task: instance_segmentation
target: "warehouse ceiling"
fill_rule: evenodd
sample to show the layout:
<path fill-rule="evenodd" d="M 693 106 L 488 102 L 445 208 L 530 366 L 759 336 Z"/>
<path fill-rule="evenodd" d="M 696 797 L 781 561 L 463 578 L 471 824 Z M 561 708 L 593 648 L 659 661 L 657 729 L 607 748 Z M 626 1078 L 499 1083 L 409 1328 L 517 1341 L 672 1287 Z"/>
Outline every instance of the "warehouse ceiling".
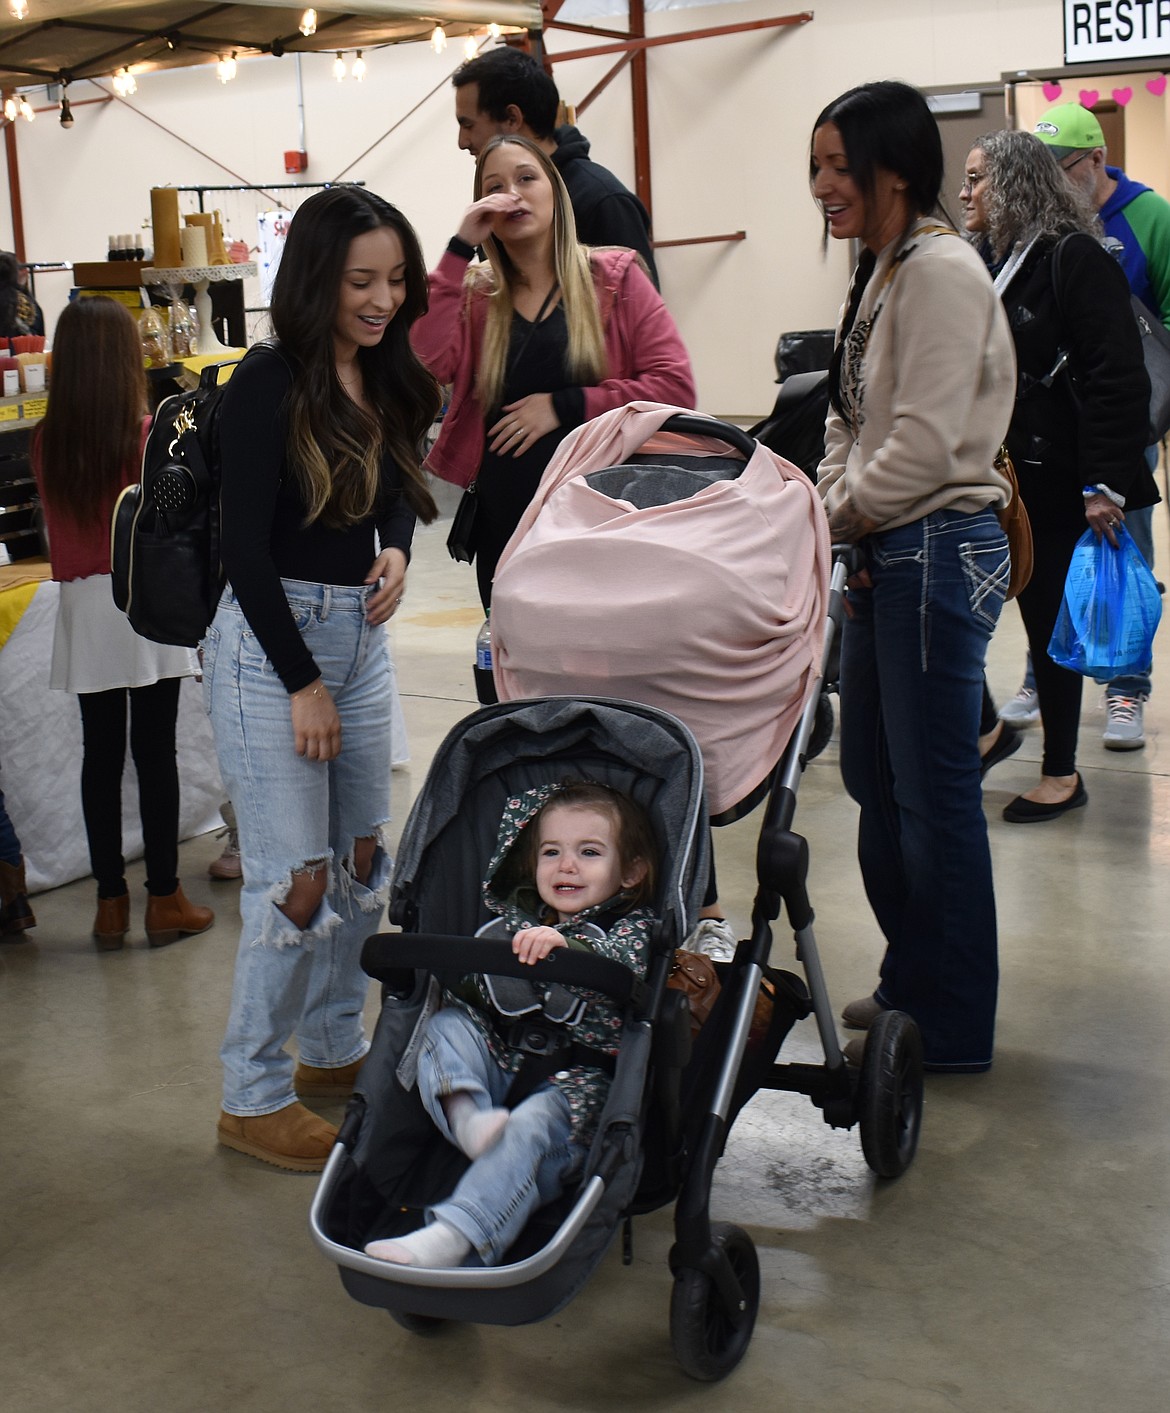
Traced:
<path fill-rule="evenodd" d="M 438 22 L 453 38 L 494 23 L 507 27 L 539 29 L 542 14 L 538 0 L 421 0 L 428 8 L 420 14 L 416 3 L 356 0 L 343 10 L 316 7 L 316 32 L 306 37 L 300 27 L 306 6 L 268 3 L 215 4 L 176 0 L 146 5 L 132 0 L 110 0 L 98 6 L 90 0 L 29 0 L 25 19 L 14 19 L 5 0 L 0 0 L 0 89 L 7 90 L 108 75 L 123 67 L 139 72 L 213 62 L 232 51 L 239 57 L 376 48 L 382 45 L 428 38 Z"/>

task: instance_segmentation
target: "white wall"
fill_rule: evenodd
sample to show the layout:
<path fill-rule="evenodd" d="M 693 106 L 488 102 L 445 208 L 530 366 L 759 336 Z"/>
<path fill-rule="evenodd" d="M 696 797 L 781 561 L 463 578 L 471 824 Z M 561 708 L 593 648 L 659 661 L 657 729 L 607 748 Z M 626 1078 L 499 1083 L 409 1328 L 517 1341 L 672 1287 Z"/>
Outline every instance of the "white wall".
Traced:
<path fill-rule="evenodd" d="M 746 230 L 743 243 L 672 248 L 658 255 L 664 294 L 691 349 L 704 409 L 728 416 L 758 417 L 772 405 L 773 348 L 779 331 L 832 324 L 849 274 L 842 248 L 820 255 L 820 221 L 807 190 L 807 146 L 813 117 L 839 92 L 866 79 L 897 77 L 924 86 L 995 82 L 1003 71 L 1058 66 L 1062 60 L 1060 0 L 901 0 L 895 8 L 865 0 L 819 0 L 811 24 L 653 48 L 649 60 L 655 234 L 662 240 Z M 17 126 L 27 254 L 31 260 L 103 260 L 108 233 L 136 229 L 148 216 L 151 185 L 284 180 L 282 153 L 298 144 L 295 67 L 288 57 L 241 62 L 236 80 L 220 86 L 211 67 L 142 76 L 129 105 L 77 106 L 72 130 L 62 130 L 51 112 Z M 332 179 L 438 83 L 440 91 L 347 174 L 402 206 L 418 228 L 428 261 L 436 260 L 470 197 L 472 161 L 457 149 L 449 75 L 460 60 L 454 43 L 442 57 L 416 44 L 366 54 L 369 74 L 363 85 L 331 79 L 331 55 L 303 59 L 310 180 Z M 633 186 L 633 155 L 628 79 L 613 82 L 580 120 L 596 156 Z M 650 14 L 647 29 L 656 35 L 785 13 L 770 0 Z M 557 83 L 568 102 L 580 100 L 614 62 L 600 58 L 559 65 Z M 254 240 L 254 206 L 234 196 L 220 199 L 233 235 Z M 67 295 L 68 280 L 45 275 L 37 288 L 50 323 Z M 548 42 L 556 54 L 592 43 L 585 36 L 553 31 Z M 0 198 L 0 243 L 12 246 L 7 202 Z M 153 119 L 209 155 L 201 156 L 142 116 Z M 91 85 L 75 84 L 71 101 L 97 95 Z"/>

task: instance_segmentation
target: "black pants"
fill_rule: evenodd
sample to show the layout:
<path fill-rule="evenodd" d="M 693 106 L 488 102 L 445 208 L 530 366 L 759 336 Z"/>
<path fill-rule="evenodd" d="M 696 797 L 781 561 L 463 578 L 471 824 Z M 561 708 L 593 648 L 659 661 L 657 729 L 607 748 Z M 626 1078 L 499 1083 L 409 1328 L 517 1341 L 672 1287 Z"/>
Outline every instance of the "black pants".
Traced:
<path fill-rule="evenodd" d="M 129 697 L 130 747 L 138 779 L 140 815 L 143 833 L 148 893 L 167 897 L 177 889 L 177 844 L 179 813 L 179 784 L 175 742 L 180 679 L 175 677 L 141 688 L 119 689 L 79 695 L 83 731 L 82 800 L 92 871 L 97 881 L 99 898 L 115 898 L 127 893 L 122 850 L 122 779 L 126 753 L 127 701 Z"/>
<path fill-rule="evenodd" d="M 1021 492 L 1031 521 L 1034 555 L 1033 577 L 1018 599 L 1031 653 L 1043 731 L 1042 775 L 1070 776 L 1075 770 L 1083 681 L 1081 675 L 1054 663 L 1047 651 L 1063 597 L 1064 584 L 1074 546 L 1087 527 L 1079 485 L 1064 472 L 1045 471 L 1025 463 L 1020 475 Z"/>

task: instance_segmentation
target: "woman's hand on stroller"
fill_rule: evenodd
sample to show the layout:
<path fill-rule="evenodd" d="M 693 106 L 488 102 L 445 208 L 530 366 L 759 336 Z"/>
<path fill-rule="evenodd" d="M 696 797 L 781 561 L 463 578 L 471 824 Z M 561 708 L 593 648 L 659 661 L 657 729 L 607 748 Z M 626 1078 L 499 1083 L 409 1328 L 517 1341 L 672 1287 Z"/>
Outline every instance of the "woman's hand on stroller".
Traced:
<path fill-rule="evenodd" d="M 509 451 L 515 458 L 525 453 L 543 436 L 555 430 L 560 424 L 550 393 L 534 393 L 502 407 L 502 417 L 489 430 L 488 435 L 491 452 L 501 456 Z"/>
<path fill-rule="evenodd" d="M 846 494 L 845 499 L 833 509 L 829 516 L 829 525 L 830 537 L 833 544 L 854 544 L 872 531 L 876 526 L 876 522 L 865 517 L 857 508 L 850 495 Z"/>
<path fill-rule="evenodd" d="M 524 963 L 533 964 L 545 958 L 554 950 L 568 945 L 564 937 L 552 928 L 546 925 L 518 930 L 513 939 L 513 953 Z"/>

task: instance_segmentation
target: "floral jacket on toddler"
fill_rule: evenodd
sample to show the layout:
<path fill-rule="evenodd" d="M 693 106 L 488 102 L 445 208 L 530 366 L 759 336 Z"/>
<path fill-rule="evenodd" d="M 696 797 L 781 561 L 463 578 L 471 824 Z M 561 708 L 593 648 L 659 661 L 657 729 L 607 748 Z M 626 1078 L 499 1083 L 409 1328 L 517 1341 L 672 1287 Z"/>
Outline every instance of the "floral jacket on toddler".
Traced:
<path fill-rule="evenodd" d="M 483 887 L 485 902 L 502 919 L 510 937 L 522 928 L 549 925 L 564 936 L 568 946 L 619 961 L 641 976 L 646 971 L 654 913 L 646 907 L 630 908 L 628 895 L 620 894 L 563 922 L 557 922 L 531 881 L 519 886 L 509 886 L 513 849 L 536 814 L 559 787 L 553 783 L 530 789 L 507 800 L 496 846 Z M 549 1082 L 565 1096 L 571 1111 L 573 1141 L 584 1144 L 590 1140 L 609 1088 L 609 1077 L 601 1068 L 577 1064 L 551 1075 Z M 621 1010 L 605 995 L 578 986 L 563 988 L 585 1003 L 580 1016 L 565 1027 L 568 1040 L 609 1055 L 617 1054 L 622 1023 Z M 524 1053 L 509 1046 L 491 1017 L 495 1013 L 484 977 L 476 976 L 457 993 L 445 992 L 443 1004 L 455 1004 L 467 1012 L 485 1038 L 493 1057 L 506 1071 L 518 1072 Z M 598 937 L 600 919 L 605 936 Z"/>

